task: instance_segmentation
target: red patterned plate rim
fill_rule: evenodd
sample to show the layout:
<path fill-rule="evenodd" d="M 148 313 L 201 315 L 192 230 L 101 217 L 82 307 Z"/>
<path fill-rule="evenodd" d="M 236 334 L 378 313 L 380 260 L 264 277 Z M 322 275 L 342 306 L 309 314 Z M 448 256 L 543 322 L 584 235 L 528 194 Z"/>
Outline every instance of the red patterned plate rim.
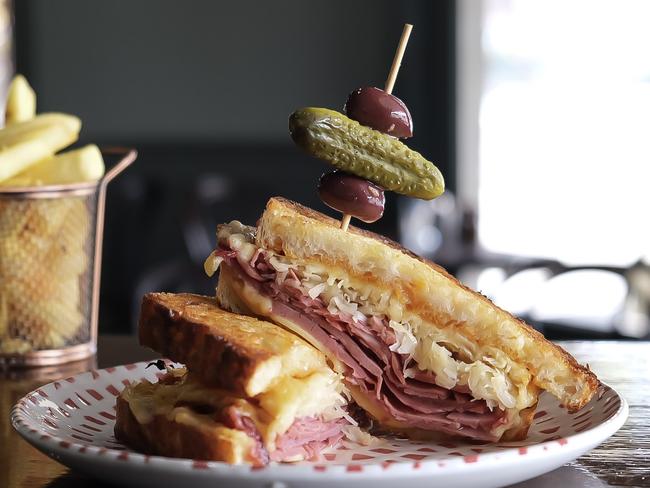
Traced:
<path fill-rule="evenodd" d="M 568 445 L 597 445 L 617 431 L 627 418 L 628 407 L 626 401 L 612 388 L 604 384 L 589 404 L 574 415 L 560 409 L 556 400 L 546 393 L 542 396 L 531 429 L 532 433 L 526 441 L 482 444 L 465 442 L 461 440 L 444 442 L 424 442 L 400 440 L 387 440 L 385 446 L 362 446 L 348 442 L 331 452 L 325 453 L 322 460 L 308 462 L 271 464 L 263 468 L 256 468 L 246 465 L 233 466 L 222 462 L 192 460 L 142 454 L 132 451 L 110 437 L 96 442 L 94 435 L 112 433 L 114 418 L 111 410 L 115 398 L 127 383 L 144 378 L 155 381 L 156 375 L 152 368 L 145 370 L 147 361 L 87 372 L 47 384 L 30 392 L 18 401 L 11 411 L 12 426 L 29 442 L 47 454 L 67 451 L 76 455 L 97 456 L 107 460 L 115 460 L 169 469 L 225 471 L 230 475 L 250 475 L 270 470 L 283 472 L 283 476 L 310 473 L 327 473 L 331 475 L 358 473 L 387 475 L 408 472 L 463 471 L 488 463 L 511 462 L 524 456 L 528 459 L 548 456 Z M 66 428 L 67 435 L 58 432 Z M 552 411 L 561 413 L 553 417 Z"/>

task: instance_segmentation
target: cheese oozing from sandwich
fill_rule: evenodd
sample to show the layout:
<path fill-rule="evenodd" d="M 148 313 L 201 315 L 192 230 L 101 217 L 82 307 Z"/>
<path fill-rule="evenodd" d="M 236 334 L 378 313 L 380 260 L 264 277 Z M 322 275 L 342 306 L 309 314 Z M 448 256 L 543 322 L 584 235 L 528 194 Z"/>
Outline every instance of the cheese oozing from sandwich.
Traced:
<path fill-rule="evenodd" d="M 369 350 L 381 359 L 374 386 L 358 379 L 363 372 L 353 371 L 352 390 L 370 390 L 363 393 L 368 410 L 387 424 L 396 427 L 406 427 L 414 423 L 425 429 L 451 431 L 470 437 L 498 438 L 507 430 L 517 426 L 520 412 L 535 406 L 540 390 L 532 384 L 530 373 L 525 367 L 513 361 L 499 349 L 471 341 L 455 331 L 453 326 L 439 327 L 403 306 L 403 300 L 388 287 L 379 287 L 368 280 L 356 279 L 337 267 L 323 264 L 317 257 L 312 261 L 297 261 L 255 246 L 253 229 L 234 222 L 219 229 L 218 239 L 221 246 L 206 260 L 206 272 L 211 275 L 225 259 L 230 285 L 251 312 L 271 318 L 296 331 L 296 321 L 302 321 L 299 333 L 322 349 L 337 349 L 334 359 L 346 364 L 342 350 L 357 359 Z M 312 315 L 312 322 L 319 323 L 345 347 L 341 348 L 322 336 L 315 337 L 316 328 L 305 324 L 304 315 Z M 427 406 L 421 399 L 433 394 L 422 387 L 428 384 L 447 391 L 447 398 L 438 390 L 438 409 Z M 301 312 L 299 316 L 291 315 L 287 308 Z M 366 362 L 365 369 L 372 373 L 373 366 Z M 345 334 L 338 333 L 331 328 L 345 329 Z M 347 369 L 339 364 L 338 370 L 344 373 Z M 418 413 L 417 418 L 409 411 L 414 408 Z"/>
<path fill-rule="evenodd" d="M 260 444 L 256 447 L 264 452 L 257 464 L 266 464 L 266 458 L 279 461 L 289 461 L 303 459 L 306 451 L 312 453 L 337 442 L 343 435 L 343 427 L 349 425 L 347 413 L 344 408 L 347 403 L 338 374 L 324 368 L 302 378 L 283 377 L 266 391 L 253 398 L 244 397 L 224 390 L 204 385 L 197 377 L 183 368 L 171 369 L 157 384 L 145 380 L 127 387 L 120 396 L 128 402 L 131 412 L 140 425 L 151 423 L 158 416 L 164 416 L 166 420 L 187 426 L 196 430 L 209 432 L 226 427 L 241 431 L 249 437 L 246 441 Z"/>

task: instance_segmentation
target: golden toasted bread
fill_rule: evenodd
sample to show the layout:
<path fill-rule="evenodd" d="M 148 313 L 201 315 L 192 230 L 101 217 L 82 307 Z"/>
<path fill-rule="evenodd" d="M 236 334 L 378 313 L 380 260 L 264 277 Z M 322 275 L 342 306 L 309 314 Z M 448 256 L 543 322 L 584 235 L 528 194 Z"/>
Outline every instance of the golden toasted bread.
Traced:
<path fill-rule="evenodd" d="M 599 385 L 597 378 L 589 369 L 578 364 L 574 358 L 561 348 L 545 339 L 543 335 L 509 313 L 496 306 L 487 298 L 463 285 L 439 266 L 416 255 L 387 238 L 350 226 L 347 233 L 339 228 L 339 222 L 322 214 L 282 198 L 271 198 L 257 225 L 256 245 L 288 257 L 291 262 L 311 263 L 327 267 L 330 276 L 337 276 L 371 294 L 375 293 L 388 296 L 394 313 L 406 320 L 419 322 L 421 329 L 427 331 L 456 356 L 467 362 L 480 361 L 507 362 L 513 383 L 534 386 L 550 392 L 571 411 L 578 410 L 590 400 Z M 533 402 L 534 391 L 530 390 L 528 406 Z"/>
<path fill-rule="evenodd" d="M 342 433 L 345 399 L 341 393 L 340 377 L 328 369 L 323 369 L 303 378 L 286 377 L 265 393 L 251 397 L 203 384 L 199 374 L 188 372 L 186 368 L 169 368 L 156 384 L 145 380 L 126 386 L 117 398 L 115 436 L 135 449 L 169 456 L 227 461 L 234 464 L 245 462 L 262 465 L 273 459 L 279 461 L 292 461 L 304 459 L 309 453 L 309 449 L 290 449 L 300 446 L 300 438 L 307 447 L 314 440 L 313 433 L 323 429 L 330 433 L 332 443 Z"/>
<path fill-rule="evenodd" d="M 163 414 L 154 415 L 150 422 L 142 423 L 138 421 L 132 412 L 128 401 L 122 396 L 118 396 L 116 406 L 116 412 L 115 437 L 129 446 L 139 451 L 152 454 L 201 460 L 223 461 L 231 464 L 250 463 L 257 462 L 251 453 L 254 448 L 254 441 L 242 431 L 221 426 L 215 426 L 211 428 L 198 428 L 194 425 L 180 422 Z"/>
<path fill-rule="evenodd" d="M 327 367 L 325 356 L 296 336 L 273 324 L 221 310 L 213 298 L 190 294 L 150 293 L 143 297 L 139 326 L 140 343 L 175 361 L 183 363 L 205 383 L 250 396 L 255 396 L 266 391 L 284 378 L 291 377 L 300 378 Z"/>

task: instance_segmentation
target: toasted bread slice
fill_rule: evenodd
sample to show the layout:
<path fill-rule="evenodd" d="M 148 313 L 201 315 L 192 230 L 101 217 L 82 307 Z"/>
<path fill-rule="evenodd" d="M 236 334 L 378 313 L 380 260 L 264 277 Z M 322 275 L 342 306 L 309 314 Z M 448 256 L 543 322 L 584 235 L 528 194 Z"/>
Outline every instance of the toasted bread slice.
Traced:
<path fill-rule="evenodd" d="M 169 368 L 156 384 L 145 380 L 126 386 L 117 398 L 115 435 L 131 447 L 144 451 L 168 456 L 225 461 L 234 464 L 246 462 L 261 466 L 271 461 L 293 461 L 305 459 L 309 455 L 337 442 L 343 436 L 345 399 L 339 392 L 338 377 L 329 370 L 318 371 L 306 378 L 286 378 L 272 390 L 252 398 L 229 391 L 203 384 L 199 375 L 188 372 L 186 368 Z"/>
<path fill-rule="evenodd" d="M 154 415 L 152 421 L 145 423 L 139 422 L 132 412 L 128 400 L 122 396 L 118 396 L 116 406 L 116 422 L 114 430 L 116 438 L 133 448 L 141 452 L 172 457 L 179 457 L 200 460 L 224 461 L 231 464 L 252 463 L 257 462 L 251 454 L 254 447 L 254 440 L 242 431 L 221 426 L 210 428 L 201 428 L 194 425 L 180 422 L 165 415 Z"/>
<path fill-rule="evenodd" d="M 370 232 L 351 227 L 345 232 L 339 228 L 339 222 L 322 214 L 282 198 L 271 198 L 257 225 L 256 245 L 285 256 L 294 262 L 326 266 L 329 272 L 370 292 L 388 296 L 398 309 L 397 313 L 418 320 L 446 347 L 466 361 L 505 360 L 519 371 L 513 381 L 532 384 L 551 393 L 571 411 L 578 410 L 588 402 L 600 383 L 589 369 L 578 364 L 574 358 L 561 348 L 546 340 L 543 335 L 509 313 L 496 306 L 487 298 L 463 285 L 439 266 L 410 252 L 391 240 Z"/>
<path fill-rule="evenodd" d="M 301 378 L 328 367 L 324 355 L 293 334 L 273 324 L 249 317 L 234 314 L 220 309 L 214 298 L 190 294 L 150 293 L 143 297 L 140 317 L 139 330 L 140 343 L 175 361 L 183 363 L 205 383 L 252 397 L 267 391 L 284 378 L 290 377 Z"/>

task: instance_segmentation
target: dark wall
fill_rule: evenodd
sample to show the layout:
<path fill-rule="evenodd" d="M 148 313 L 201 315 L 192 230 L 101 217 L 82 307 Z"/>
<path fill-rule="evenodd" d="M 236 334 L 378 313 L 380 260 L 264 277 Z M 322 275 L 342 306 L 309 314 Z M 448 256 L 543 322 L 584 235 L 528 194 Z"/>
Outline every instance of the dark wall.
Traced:
<path fill-rule="evenodd" d="M 79 114 L 87 122 L 85 136 L 91 139 L 132 139 L 141 142 L 174 141 L 247 142 L 251 140 L 283 143 L 286 138 L 286 115 L 302 103 L 340 107 L 351 88 L 364 83 L 381 83 L 389 69 L 391 55 L 400 32 L 402 15 L 394 16 L 388 2 L 229 1 L 138 0 L 134 1 L 29 0 L 18 3 L 17 16 L 28 15 L 29 41 L 21 52 L 19 68 L 27 72 L 41 98 L 43 110 L 65 109 Z"/>
<path fill-rule="evenodd" d="M 137 164 L 109 187 L 102 286 L 101 327 L 106 332 L 131 330 L 133 314 L 141 292 L 156 288 L 211 292 L 212 283 L 202 275 L 201 260 L 214 244 L 213 230 L 216 223 L 236 218 L 252 225 L 270 195 L 283 195 L 330 213 L 316 197 L 317 178 L 327 167 L 293 147 L 287 131 L 287 117 L 297 107 L 311 105 L 341 108 L 349 91 L 361 85 L 383 86 L 404 21 L 415 25 L 394 93 L 405 100 L 415 120 L 415 137 L 407 143 L 437 163 L 453 189 L 453 58 L 454 20 L 453 1 L 334 0 L 321 2 L 293 0 L 262 1 L 84 0 L 23 0 L 15 2 L 16 62 L 18 71 L 26 75 L 37 91 L 39 111 L 65 111 L 80 115 L 83 121 L 82 143 L 132 145 L 141 151 Z M 397 238 L 397 206 L 391 194 L 384 218 L 372 230 Z"/>

